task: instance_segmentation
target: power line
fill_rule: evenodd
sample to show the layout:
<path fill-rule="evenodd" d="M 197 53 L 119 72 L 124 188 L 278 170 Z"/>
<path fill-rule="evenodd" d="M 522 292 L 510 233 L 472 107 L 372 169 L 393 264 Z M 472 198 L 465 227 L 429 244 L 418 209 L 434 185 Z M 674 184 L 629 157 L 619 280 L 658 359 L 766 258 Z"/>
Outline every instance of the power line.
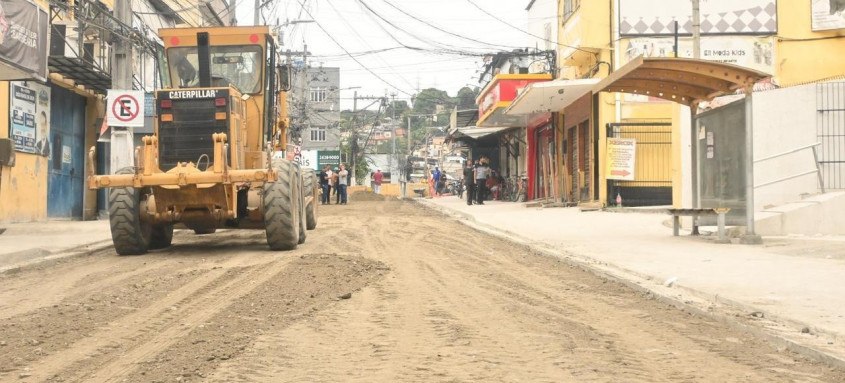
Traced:
<path fill-rule="evenodd" d="M 431 23 L 421 19 L 409 13 L 386 0 L 383 0 L 387 5 L 406 15 L 419 22 L 429 26 L 437 30 L 456 37 L 486 45 L 494 47 L 518 48 L 505 45 L 493 44 L 482 41 L 472 38 L 461 35 L 451 32 Z"/>
<path fill-rule="evenodd" d="M 315 23 L 325 34 L 330 40 L 342 50 L 354 61 L 359 65 L 367 70 L 371 74 L 384 83 L 394 89 L 406 95 L 412 96 L 414 95 L 401 89 L 389 82 L 373 71 L 368 68 L 355 57 L 332 36 L 323 26 L 311 13 L 311 12 L 304 8 L 304 0 L 297 0 L 303 7 L 303 11 L 305 11 L 308 15 Z"/>
<path fill-rule="evenodd" d="M 519 27 L 515 26 L 500 18 L 490 13 L 478 5 L 472 0 L 465 0 L 469 3 L 484 13 L 498 21 L 527 35 L 543 40 L 543 41 L 555 44 L 561 46 L 592 54 L 593 52 L 583 49 L 579 47 L 559 43 L 559 42 L 550 40 L 540 36 L 538 36 L 526 31 Z"/>

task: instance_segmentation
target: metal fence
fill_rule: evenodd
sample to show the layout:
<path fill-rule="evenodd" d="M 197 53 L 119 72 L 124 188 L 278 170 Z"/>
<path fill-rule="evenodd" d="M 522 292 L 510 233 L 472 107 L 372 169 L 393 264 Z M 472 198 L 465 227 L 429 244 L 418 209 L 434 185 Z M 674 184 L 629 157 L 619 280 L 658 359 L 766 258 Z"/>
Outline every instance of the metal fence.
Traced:
<path fill-rule="evenodd" d="M 642 123 L 612 123 L 607 125 L 607 136 L 614 138 L 636 138 L 635 179 L 631 181 L 608 180 L 608 204 L 614 204 L 618 195 L 622 199 L 622 206 L 645 206 L 672 205 L 672 123 L 648 122 Z"/>
<path fill-rule="evenodd" d="M 820 143 L 818 155 L 818 160 L 825 189 L 845 189 L 845 82 L 831 82 L 817 84 L 817 134 Z"/>

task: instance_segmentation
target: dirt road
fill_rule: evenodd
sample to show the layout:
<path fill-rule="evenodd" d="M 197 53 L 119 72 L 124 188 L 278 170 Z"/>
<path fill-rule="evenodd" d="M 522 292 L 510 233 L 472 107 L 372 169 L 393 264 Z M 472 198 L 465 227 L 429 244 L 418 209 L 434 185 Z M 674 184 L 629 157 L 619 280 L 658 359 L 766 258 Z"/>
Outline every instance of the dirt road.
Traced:
<path fill-rule="evenodd" d="M 0 381 L 229 382 L 396 382 L 400 381 L 637 382 L 845 382 L 845 373 L 772 347 L 752 337 L 709 320 L 686 313 L 561 262 L 478 232 L 410 202 L 384 201 L 359 195 L 347 206 L 321 206 L 318 230 L 309 232 L 307 243 L 294 252 L 274 253 L 266 250 L 262 231 L 227 231 L 203 237 L 179 231 L 171 248 L 138 257 L 118 257 L 111 250 L 0 275 Z"/>

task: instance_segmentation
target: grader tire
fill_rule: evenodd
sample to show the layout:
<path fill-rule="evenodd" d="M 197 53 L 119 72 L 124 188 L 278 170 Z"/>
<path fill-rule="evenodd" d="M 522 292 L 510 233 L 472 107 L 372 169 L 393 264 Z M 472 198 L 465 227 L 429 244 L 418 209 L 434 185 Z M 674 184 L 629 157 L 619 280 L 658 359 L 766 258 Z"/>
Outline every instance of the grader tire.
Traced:
<path fill-rule="evenodd" d="M 151 237 L 149 247 L 150 250 L 154 250 L 166 248 L 172 245 L 173 233 L 174 229 L 172 224 L 163 224 L 161 225 L 157 225 L 152 228 Z"/>
<path fill-rule="evenodd" d="M 301 167 L 302 176 L 301 174 L 303 195 L 307 195 L 310 194 L 316 185 L 316 177 L 314 169 L 307 167 Z"/>
<path fill-rule="evenodd" d="M 312 191 L 313 197 L 311 202 L 306 208 L 305 214 L 306 228 L 308 230 L 314 230 L 317 226 L 317 202 L 318 195 Z"/>
<path fill-rule="evenodd" d="M 298 164 L 295 166 L 297 170 L 297 179 L 299 182 L 299 187 L 295 189 L 298 191 L 296 197 L 298 200 L 298 210 L 297 210 L 299 217 L 299 233 L 298 244 L 303 244 L 306 240 L 307 235 L 306 214 L 306 210 L 304 193 L 301 191 L 304 189 L 303 182 L 303 178 L 304 176 L 301 169 Z"/>
<path fill-rule="evenodd" d="M 313 196 L 311 203 L 308 204 L 305 209 L 306 230 L 314 230 L 317 226 L 317 200 L 319 196 L 316 192 L 316 176 L 313 169 L 309 168 L 303 168 L 303 199 L 309 195 Z"/>
<path fill-rule="evenodd" d="M 110 225 L 113 242 L 116 252 L 120 255 L 143 255 L 149 250 L 153 229 L 151 224 L 143 222 L 140 217 L 141 207 L 141 194 L 138 189 L 131 187 L 112 187 L 109 193 L 109 215 Z M 116 174 L 129 174 L 134 173 L 133 167 L 120 169 Z"/>
<path fill-rule="evenodd" d="M 291 162 L 284 160 L 275 160 L 272 164 L 278 175 L 278 179 L 274 182 L 265 182 L 262 197 L 264 212 L 264 218 L 265 230 L 268 244 L 271 250 L 292 250 L 296 248 L 299 242 L 300 218 L 297 205 L 299 201 L 294 193 L 300 194 L 297 170 Z"/>

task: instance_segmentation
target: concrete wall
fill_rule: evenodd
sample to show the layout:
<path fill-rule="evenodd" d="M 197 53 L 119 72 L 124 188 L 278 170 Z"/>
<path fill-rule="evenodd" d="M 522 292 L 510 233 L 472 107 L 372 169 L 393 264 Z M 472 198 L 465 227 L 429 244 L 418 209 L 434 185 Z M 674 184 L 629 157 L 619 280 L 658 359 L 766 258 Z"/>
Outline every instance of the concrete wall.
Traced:
<path fill-rule="evenodd" d="M 816 85 L 806 85 L 755 93 L 753 98 L 754 154 L 756 160 L 818 142 L 816 130 Z M 780 205 L 801 199 L 802 194 L 813 194 L 819 192 L 818 176 L 815 173 L 766 186 L 755 188 L 755 210 L 760 211 L 767 207 Z M 811 149 L 807 149 L 773 159 L 755 163 L 754 170 L 755 186 L 774 180 L 815 169 L 815 161 Z"/>
<path fill-rule="evenodd" d="M 845 214 L 841 214 L 845 209 L 845 192 L 835 192 L 811 197 L 799 202 L 773 208 L 755 213 L 755 231 L 762 235 L 783 235 L 792 234 L 815 235 L 845 235 Z"/>

